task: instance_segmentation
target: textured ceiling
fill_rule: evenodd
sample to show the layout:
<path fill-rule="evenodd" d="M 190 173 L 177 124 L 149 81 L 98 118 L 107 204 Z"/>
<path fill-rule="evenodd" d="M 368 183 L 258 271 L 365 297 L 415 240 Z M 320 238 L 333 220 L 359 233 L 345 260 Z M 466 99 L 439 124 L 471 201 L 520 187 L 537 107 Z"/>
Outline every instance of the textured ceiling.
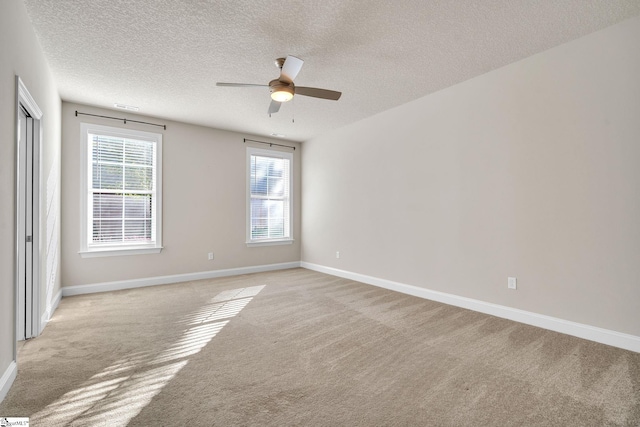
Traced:
<path fill-rule="evenodd" d="M 142 114 L 258 135 L 285 134 L 287 139 L 302 141 L 460 82 L 640 14 L 640 0 L 486 0 L 478 1 L 438 0 L 360 1 L 338 0 L 310 1 L 296 0 L 24 0 L 63 100 L 113 108 L 114 102 L 138 106 Z M 295 84 L 343 91 L 342 98 L 337 102 L 297 96 L 270 118 L 266 114 L 270 99 L 267 88 L 239 88 L 215 87 L 217 81 L 265 84 L 279 75 L 273 60 L 291 54 L 306 61 Z"/>

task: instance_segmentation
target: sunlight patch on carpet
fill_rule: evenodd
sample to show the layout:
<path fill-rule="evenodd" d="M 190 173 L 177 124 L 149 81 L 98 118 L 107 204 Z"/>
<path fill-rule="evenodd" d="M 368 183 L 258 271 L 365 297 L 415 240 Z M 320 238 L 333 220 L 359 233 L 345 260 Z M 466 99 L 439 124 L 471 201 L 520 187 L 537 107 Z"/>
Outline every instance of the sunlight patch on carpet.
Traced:
<path fill-rule="evenodd" d="M 80 387 L 66 393 L 59 399 L 30 417 L 34 425 L 125 425 L 143 410 L 152 400 L 179 372 L 189 362 L 188 358 L 198 353 L 265 287 L 263 285 L 224 291 L 212 298 L 210 302 L 194 311 L 185 315 L 178 323 L 191 326 L 180 334 L 176 341 L 160 352 L 138 352 L 118 360 L 90 378 Z"/>

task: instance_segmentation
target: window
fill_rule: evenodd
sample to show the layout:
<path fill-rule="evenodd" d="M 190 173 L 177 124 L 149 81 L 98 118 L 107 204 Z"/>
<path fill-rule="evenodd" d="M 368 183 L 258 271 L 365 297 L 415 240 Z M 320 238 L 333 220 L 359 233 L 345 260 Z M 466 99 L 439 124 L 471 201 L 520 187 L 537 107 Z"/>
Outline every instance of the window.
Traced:
<path fill-rule="evenodd" d="M 97 256 L 154 253 L 159 253 L 161 249 L 161 171 L 162 135 L 153 133 L 81 123 L 82 160 L 82 209 L 81 256 Z"/>
<path fill-rule="evenodd" d="M 292 204 L 291 198 L 292 190 L 291 186 L 292 164 L 293 157 L 291 153 L 247 147 L 248 186 L 247 193 L 247 241 L 248 245 L 273 244 L 287 244 L 293 242 L 291 218 Z"/>

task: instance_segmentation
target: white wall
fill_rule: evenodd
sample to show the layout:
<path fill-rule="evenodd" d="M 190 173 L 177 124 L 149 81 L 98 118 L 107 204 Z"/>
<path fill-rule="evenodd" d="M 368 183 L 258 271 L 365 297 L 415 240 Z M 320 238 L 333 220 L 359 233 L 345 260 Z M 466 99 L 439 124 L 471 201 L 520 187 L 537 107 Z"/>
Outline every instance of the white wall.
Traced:
<path fill-rule="evenodd" d="M 0 293 L 0 379 L 8 370 L 14 355 L 15 314 L 14 310 L 15 294 L 14 272 L 15 268 L 15 194 L 16 182 L 15 101 L 16 97 L 15 76 L 19 75 L 43 113 L 43 144 L 41 156 L 41 194 L 43 202 L 40 208 L 41 247 L 40 251 L 41 315 L 45 314 L 53 299 L 60 289 L 60 278 L 58 261 L 60 204 L 59 206 L 60 114 L 61 103 L 51 74 L 21 0 L 1 0 L 0 5 Z"/>
<path fill-rule="evenodd" d="M 304 143 L 303 160 L 303 261 L 542 314 L 620 332 L 640 336 L 640 118 L 640 18 L 635 18 Z M 518 277 L 518 291 L 507 290 L 507 276 Z"/>
<path fill-rule="evenodd" d="M 63 102 L 62 117 L 62 207 L 63 211 L 62 274 L 63 286 L 89 285 L 115 281 L 129 280 L 300 261 L 300 148 L 298 143 L 285 143 L 297 147 L 294 153 L 294 243 L 290 245 L 259 247 L 247 247 L 245 227 L 246 185 L 246 150 L 245 137 L 264 141 L 268 139 L 155 118 Z M 159 254 L 87 258 L 82 258 L 78 253 L 80 245 L 80 122 L 95 123 L 163 133 L 163 251 Z M 87 113 L 166 124 L 167 130 L 129 122 L 125 126 L 122 122 L 86 116 L 75 116 L 75 110 Z M 214 252 L 214 261 L 207 260 L 207 252 Z M 283 144 L 281 140 L 270 141 Z"/>

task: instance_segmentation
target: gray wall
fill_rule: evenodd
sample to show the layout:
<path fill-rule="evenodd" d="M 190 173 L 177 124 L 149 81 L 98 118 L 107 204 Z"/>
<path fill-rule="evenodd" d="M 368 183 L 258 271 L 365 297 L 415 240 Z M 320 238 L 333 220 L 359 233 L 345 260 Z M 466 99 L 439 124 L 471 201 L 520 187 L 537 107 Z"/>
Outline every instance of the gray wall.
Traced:
<path fill-rule="evenodd" d="M 619 24 L 304 143 L 303 160 L 303 261 L 497 304 L 640 336 L 640 103 L 640 17 Z M 518 277 L 518 291 L 507 290 L 507 276 Z"/>
<path fill-rule="evenodd" d="M 16 181 L 15 102 L 16 96 L 15 75 L 19 75 L 43 113 L 42 123 L 41 184 L 41 202 L 40 216 L 41 244 L 40 249 L 41 315 L 45 313 L 60 288 L 59 260 L 60 212 L 59 172 L 60 152 L 60 100 L 51 74 L 21 0 L 1 0 L 0 5 L 0 238 L 0 378 L 4 374 L 13 359 L 15 319 L 14 307 L 15 297 L 14 271 L 15 267 L 15 195 Z"/>
<path fill-rule="evenodd" d="M 62 207 L 63 211 L 62 274 L 63 286 L 82 285 L 271 264 L 300 261 L 300 148 L 298 143 L 287 143 L 298 147 L 294 152 L 294 243 L 290 245 L 259 247 L 247 247 L 245 227 L 246 185 L 246 145 L 242 138 L 251 136 L 209 128 L 63 102 L 62 115 Z M 80 122 L 96 123 L 111 126 L 122 127 L 163 133 L 163 251 L 159 254 L 87 258 L 79 256 L 80 242 Z M 168 125 L 166 130 L 129 122 L 126 126 L 122 122 L 85 116 L 75 116 L 75 110 L 93 114 L 121 117 Z M 214 261 L 207 260 L 207 252 L 214 252 Z M 270 141 L 264 138 L 252 137 L 259 140 Z"/>

